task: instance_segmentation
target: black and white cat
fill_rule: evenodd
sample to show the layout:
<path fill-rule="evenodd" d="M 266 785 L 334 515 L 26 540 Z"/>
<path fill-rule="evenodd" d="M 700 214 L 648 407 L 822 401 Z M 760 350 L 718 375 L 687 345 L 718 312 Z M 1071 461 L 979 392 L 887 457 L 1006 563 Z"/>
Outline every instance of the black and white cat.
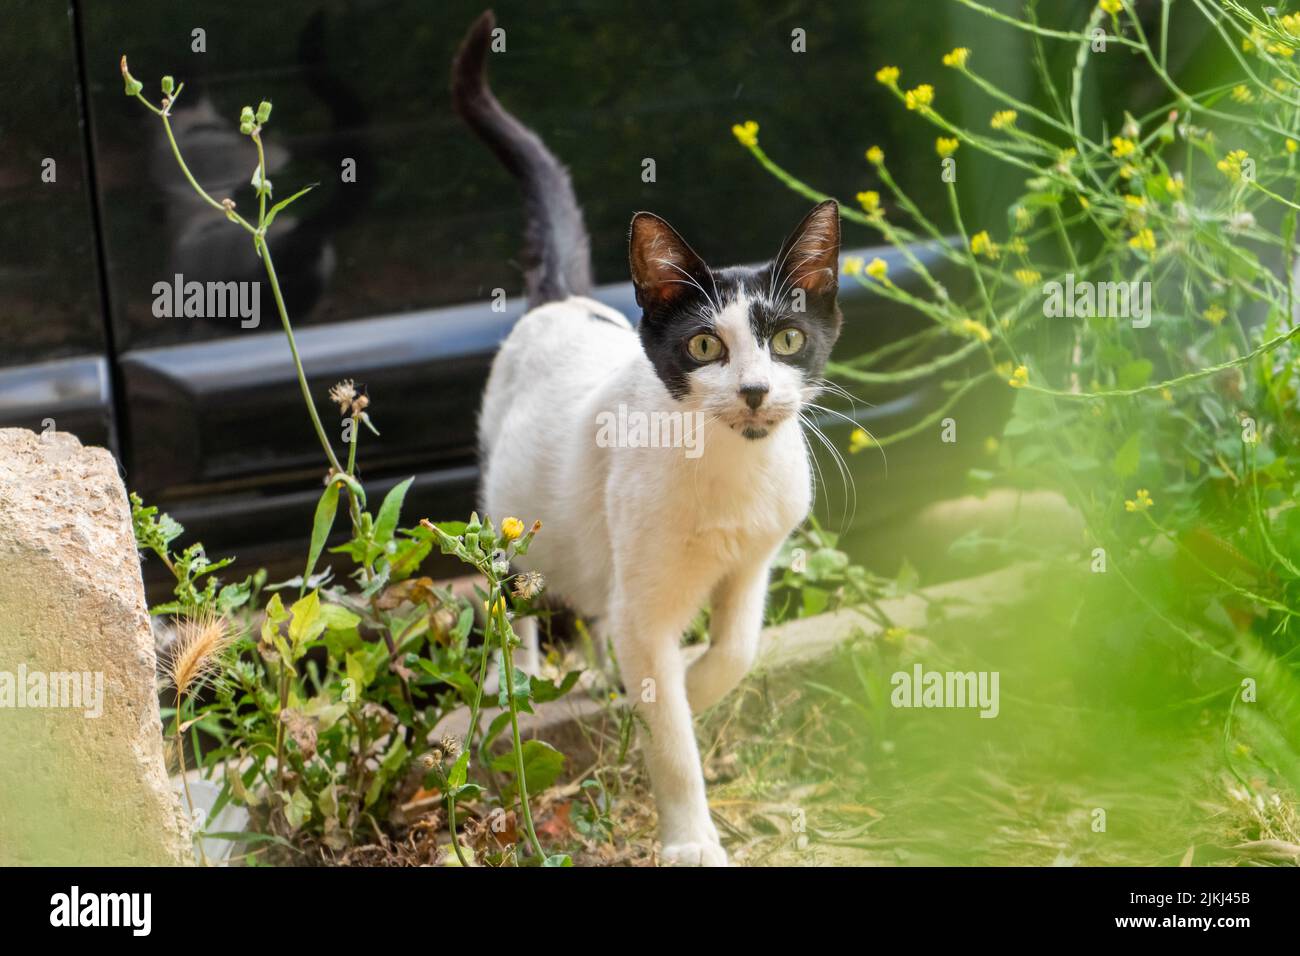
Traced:
<path fill-rule="evenodd" d="M 522 184 L 528 212 L 526 282 L 531 309 L 516 325 L 497 354 L 485 392 L 479 428 L 483 471 L 482 507 L 489 515 L 542 519 L 546 530 L 523 564 L 544 574 L 552 593 L 586 616 L 613 646 L 624 684 L 649 730 L 643 745 L 656 802 L 665 861 L 693 865 L 727 864 L 709 809 L 691 717 L 728 693 L 748 671 L 757 650 L 771 561 L 784 540 L 808 514 L 812 496 L 810 464 L 797 413 L 812 398 L 842 321 L 837 302 L 839 210 L 832 200 L 817 205 L 784 243 L 774 261 L 761 268 L 710 269 L 666 221 L 646 212 L 636 213 L 630 227 L 630 267 L 642 316 L 637 329 L 620 313 L 592 299 L 588 239 L 567 172 L 536 135 L 504 110 L 486 85 L 485 62 L 494 20 L 488 11 L 472 26 L 453 65 L 453 98 L 457 111 Z M 678 414 L 695 449 L 602 441 L 600 423 L 621 408 L 646 415 Z M 707 603 L 711 611 L 709 648 L 687 669 L 680 640 L 696 613 Z"/>

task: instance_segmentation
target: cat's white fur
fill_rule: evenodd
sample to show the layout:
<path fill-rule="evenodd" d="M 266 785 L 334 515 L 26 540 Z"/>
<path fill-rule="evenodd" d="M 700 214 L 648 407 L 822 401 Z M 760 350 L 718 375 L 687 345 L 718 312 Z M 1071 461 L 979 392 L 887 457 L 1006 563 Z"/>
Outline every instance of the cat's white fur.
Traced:
<path fill-rule="evenodd" d="M 742 679 L 756 654 L 772 557 L 811 506 L 811 475 L 797 414 L 807 385 L 799 368 L 772 359 L 766 342 L 758 342 L 748 323 L 748 301 L 742 296 L 715 304 L 714 329 L 728 351 L 728 360 L 692 372 L 690 394 L 676 402 L 662 384 L 631 326 L 621 314 L 591 299 L 576 297 L 542 306 L 524 315 L 499 349 L 484 396 L 479 432 L 485 467 L 482 506 L 490 516 L 542 520 L 544 528 L 521 566 L 543 572 L 551 592 L 594 621 L 598 636 L 612 643 L 627 692 L 650 730 L 643 744 L 658 811 L 664 860 L 683 864 L 724 866 L 727 860 L 709 812 L 691 715 L 715 703 Z M 599 415 L 621 406 L 644 412 L 702 411 L 702 453 L 693 458 L 677 447 L 601 447 L 597 441 Z M 712 608 L 708 650 L 687 669 L 680 650 L 681 636 L 701 606 Z M 768 396 L 757 412 L 750 411 L 738 389 L 745 385 L 768 385 Z M 747 439 L 740 433 L 747 423 L 771 428 L 765 439 Z"/>

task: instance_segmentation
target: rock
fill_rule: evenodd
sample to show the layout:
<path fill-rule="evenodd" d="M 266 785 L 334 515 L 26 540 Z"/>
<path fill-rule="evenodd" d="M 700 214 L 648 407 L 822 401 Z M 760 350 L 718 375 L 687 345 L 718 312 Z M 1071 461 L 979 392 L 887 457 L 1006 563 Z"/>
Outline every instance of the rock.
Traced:
<path fill-rule="evenodd" d="M 0 429 L 0 865 L 177 865 L 193 861 L 188 821 L 166 775 L 156 684 L 156 658 L 127 498 L 114 457 L 103 448 L 85 448 L 68 433 Z"/>

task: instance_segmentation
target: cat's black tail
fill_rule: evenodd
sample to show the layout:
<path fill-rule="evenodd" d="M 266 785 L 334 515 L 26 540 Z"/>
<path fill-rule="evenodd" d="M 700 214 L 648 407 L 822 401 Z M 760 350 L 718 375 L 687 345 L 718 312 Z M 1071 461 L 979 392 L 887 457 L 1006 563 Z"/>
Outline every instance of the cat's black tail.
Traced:
<path fill-rule="evenodd" d="M 486 76 L 486 61 L 496 20 L 490 9 L 473 22 L 452 64 L 451 89 L 454 109 L 521 183 L 526 207 L 525 263 L 527 299 L 531 307 L 590 291 L 592 285 L 589 240 L 567 170 L 536 135 L 502 107 L 489 88 Z"/>

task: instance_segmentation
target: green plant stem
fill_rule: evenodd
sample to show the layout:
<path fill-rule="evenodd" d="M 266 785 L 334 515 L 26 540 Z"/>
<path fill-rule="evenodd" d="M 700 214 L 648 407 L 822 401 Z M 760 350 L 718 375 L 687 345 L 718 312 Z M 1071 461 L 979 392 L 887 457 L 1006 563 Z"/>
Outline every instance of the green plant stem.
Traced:
<path fill-rule="evenodd" d="M 195 806 L 189 786 L 184 750 L 184 743 L 181 728 L 182 702 L 182 696 L 178 688 L 176 698 L 174 724 L 174 734 L 181 780 L 187 804 L 189 808 L 191 825 L 195 819 Z M 201 864 L 207 866 L 208 862 L 203 844 L 202 835 L 194 838 L 199 851 Z"/>
<path fill-rule="evenodd" d="M 269 247 L 262 236 L 255 241 L 262 258 L 282 325 L 290 348 L 302 395 L 318 438 L 330 464 L 337 471 L 343 471 L 326 435 L 311 394 L 281 290 Z"/>
<path fill-rule="evenodd" d="M 542 860 L 545 855 L 535 831 L 530 808 L 518 721 L 518 710 L 514 692 L 514 671 L 509 636 L 509 626 L 505 618 L 504 608 L 498 609 L 496 605 L 497 600 L 503 600 L 500 596 L 500 585 L 496 584 L 490 594 L 493 610 L 491 617 L 496 619 L 503 659 L 501 680 L 505 681 L 518 786 L 518 794 L 526 831 L 528 835 L 534 852 Z"/>

